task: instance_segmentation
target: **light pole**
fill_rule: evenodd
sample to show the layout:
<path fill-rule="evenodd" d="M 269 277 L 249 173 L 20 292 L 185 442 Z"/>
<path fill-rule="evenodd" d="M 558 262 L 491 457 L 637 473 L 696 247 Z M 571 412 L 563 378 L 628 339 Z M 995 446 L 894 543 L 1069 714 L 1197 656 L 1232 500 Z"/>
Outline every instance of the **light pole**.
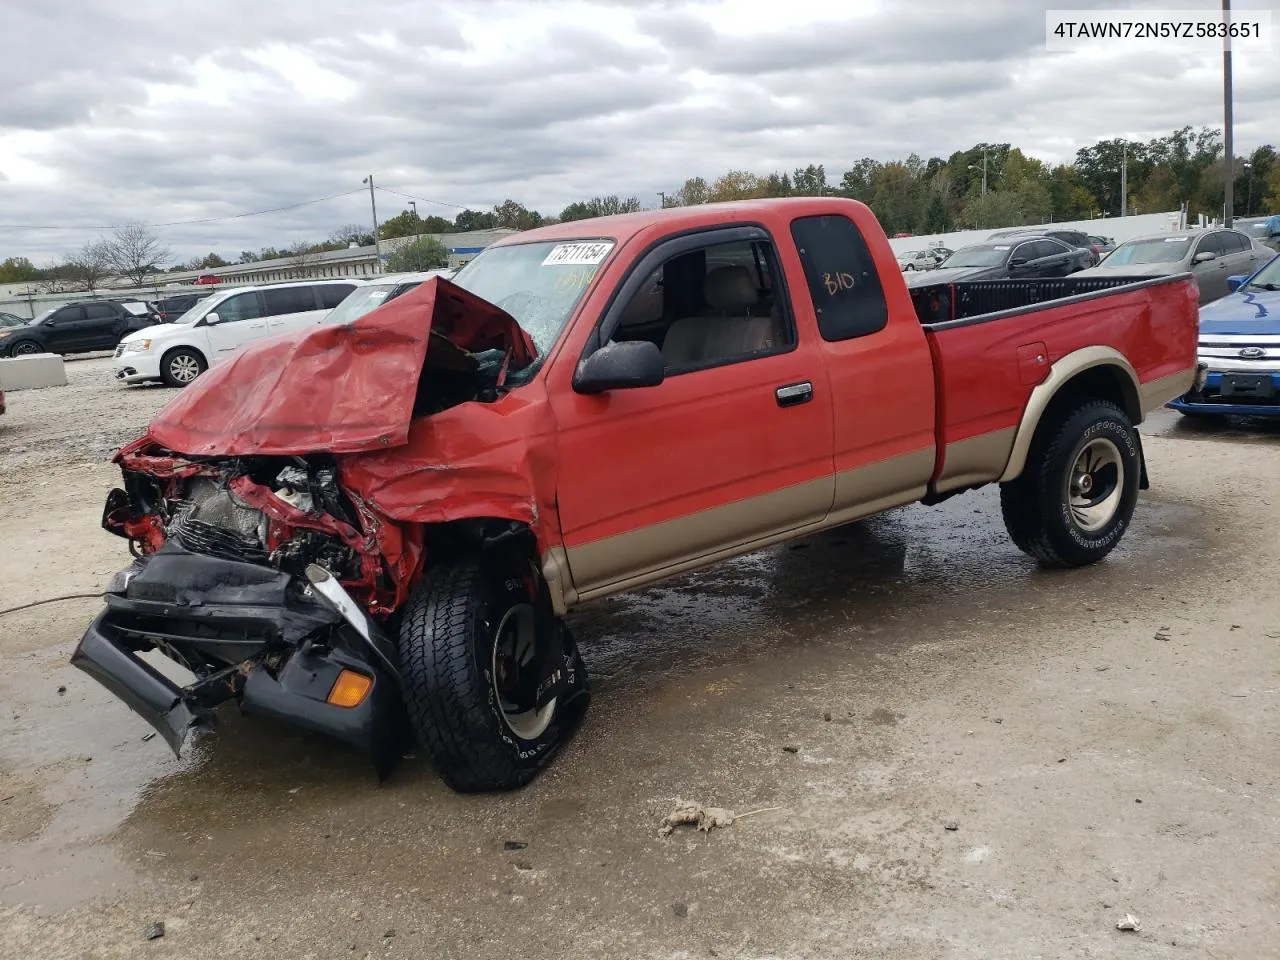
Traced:
<path fill-rule="evenodd" d="M 1225 158 L 1224 193 L 1224 227 L 1231 228 L 1233 221 L 1234 187 L 1233 159 L 1232 61 L 1231 57 L 1230 38 L 1224 40 L 1223 61 L 1224 89 L 1224 136 Z M 1221 0 L 1225 24 L 1229 31 L 1230 21 L 1230 0 Z"/>
<path fill-rule="evenodd" d="M 379 236 L 379 228 L 376 209 L 375 189 L 373 175 L 369 174 L 362 182 L 369 186 L 374 233 L 375 251 L 377 262 L 374 272 L 377 273 L 381 272 L 381 258 Z"/>
<path fill-rule="evenodd" d="M 1250 216 L 1251 212 L 1252 165 L 1250 161 L 1244 161 L 1241 165 L 1246 177 L 1246 185 L 1247 189 L 1246 202 L 1245 217 Z"/>
<path fill-rule="evenodd" d="M 416 208 L 416 201 L 410 200 L 409 205 L 412 211 L 416 220 L 418 218 L 418 214 Z"/>
<path fill-rule="evenodd" d="M 987 148 L 983 147 L 983 160 L 981 165 L 982 175 L 981 195 L 985 196 L 987 189 Z M 978 169 L 978 165 L 969 165 L 968 170 L 974 170 Z"/>
<path fill-rule="evenodd" d="M 658 191 L 658 195 L 660 198 L 660 208 L 665 209 L 666 207 L 666 193 L 663 191 Z"/>

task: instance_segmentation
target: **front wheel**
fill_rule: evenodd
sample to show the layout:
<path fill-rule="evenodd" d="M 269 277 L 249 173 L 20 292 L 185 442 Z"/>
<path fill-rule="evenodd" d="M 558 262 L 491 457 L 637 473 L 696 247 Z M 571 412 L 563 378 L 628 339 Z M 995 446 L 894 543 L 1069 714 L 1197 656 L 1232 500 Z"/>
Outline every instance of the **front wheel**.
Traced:
<path fill-rule="evenodd" d="M 14 357 L 34 355 L 45 352 L 43 347 L 37 342 L 30 340 L 21 340 L 9 347 L 9 352 L 10 356 Z"/>
<path fill-rule="evenodd" d="M 1141 465 L 1135 430 L 1124 412 L 1108 401 L 1091 401 L 1066 415 L 1033 443 L 1023 474 L 1015 480 L 1001 485 L 1001 505 L 1006 528 L 1015 544 L 1046 567 L 1071 568 L 1095 563 L 1109 554 L 1126 532 L 1137 502 Z"/>
<path fill-rule="evenodd" d="M 169 351 L 161 358 L 160 373 L 165 384 L 171 387 L 186 387 L 208 368 L 204 358 L 199 352 L 189 348 L 181 347 Z"/>
<path fill-rule="evenodd" d="M 586 669 L 568 631 L 553 615 L 540 578 L 533 568 L 503 573 L 471 560 L 429 571 L 411 595 L 401 623 L 399 645 L 407 708 L 414 731 L 444 781 L 460 792 L 515 789 L 529 782 L 563 744 L 581 717 L 587 701 Z"/>

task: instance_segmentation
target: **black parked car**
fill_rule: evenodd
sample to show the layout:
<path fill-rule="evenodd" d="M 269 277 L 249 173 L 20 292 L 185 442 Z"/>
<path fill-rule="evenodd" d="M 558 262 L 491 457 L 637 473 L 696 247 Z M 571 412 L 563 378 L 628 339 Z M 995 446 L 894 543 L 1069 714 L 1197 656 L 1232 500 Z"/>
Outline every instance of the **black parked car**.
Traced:
<path fill-rule="evenodd" d="M 1041 230 L 1030 228 L 1015 228 L 998 231 L 988 236 L 988 241 L 1005 240 L 1017 237 L 1021 239 L 1029 237 L 1046 237 L 1060 241 L 1071 247 L 1085 249 L 1091 253 L 1090 262 L 1085 266 L 1093 266 L 1101 259 L 1102 253 L 1098 244 L 1086 233 L 1076 230 L 1052 228 Z"/>
<path fill-rule="evenodd" d="M 124 336 L 152 325 L 158 320 L 154 314 L 147 312 L 136 313 L 123 303 L 108 301 L 86 301 L 49 309 L 24 326 L 0 328 L 0 356 L 17 356 L 42 353 L 66 354 L 114 349 Z"/>
<path fill-rule="evenodd" d="M 968 280 L 1037 278 L 1066 276 L 1086 268 L 1092 261 L 1092 253 L 1086 249 L 1071 247 L 1058 240 L 1042 236 L 1016 236 L 1004 241 L 987 242 L 962 248 L 951 255 L 934 270 L 905 276 L 909 287 Z"/>
<path fill-rule="evenodd" d="M 211 295 L 211 291 L 204 293 L 179 294 L 154 301 L 148 305 L 159 315 L 161 322 L 171 322 L 193 307 L 203 298 Z"/>

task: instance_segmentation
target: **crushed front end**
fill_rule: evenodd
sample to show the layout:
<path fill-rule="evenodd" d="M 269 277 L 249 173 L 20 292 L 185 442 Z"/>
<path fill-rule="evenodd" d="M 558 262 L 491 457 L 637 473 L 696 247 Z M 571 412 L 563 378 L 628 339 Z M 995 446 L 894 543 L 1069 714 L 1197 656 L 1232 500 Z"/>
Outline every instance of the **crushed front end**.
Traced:
<path fill-rule="evenodd" d="M 344 740 L 369 753 L 384 776 L 407 747 L 395 653 L 379 622 L 397 606 L 421 556 L 419 545 L 339 486 L 337 463 L 318 457 L 193 458 L 177 455 L 142 439 L 119 452 L 125 487 L 108 495 L 103 528 L 127 539 L 136 559 L 109 587 L 106 606 L 92 623 L 73 656 L 73 663 L 97 679 L 151 724 L 178 753 L 192 728 L 213 725 L 214 707 L 234 699 L 245 712 L 264 714 Z M 172 680 L 140 655 L 154 649 L 192 675 L 185 684 Z"/>

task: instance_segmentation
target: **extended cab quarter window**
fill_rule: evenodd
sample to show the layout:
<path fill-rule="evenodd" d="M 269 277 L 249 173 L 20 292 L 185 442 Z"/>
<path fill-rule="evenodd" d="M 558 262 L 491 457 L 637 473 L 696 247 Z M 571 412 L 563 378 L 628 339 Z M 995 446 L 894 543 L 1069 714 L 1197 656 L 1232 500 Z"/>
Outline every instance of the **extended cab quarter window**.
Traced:
<path fill-rule="evenodd" d="M 672 256 L 648 274 L 621 311 L 612 341 L 650 340 L 661 348 L 668 374 L 704 368 L 784 351 L 795 345 L 794 328 L 782 284 L 776 281 L 779 268 L 773 245 L 765 240 L 746 240 L 709 245 Z"/>
<path fill-rule="evenodd" d="M 888 310 L 874 261 L 863 237 L 854 223 L 843 215 L 824 215 L 795 219 L 791 229 L 805 272 L 821 335 L 827 341 L 839 341 L 874 333 L 884 328 L 888 319 Z"/>

